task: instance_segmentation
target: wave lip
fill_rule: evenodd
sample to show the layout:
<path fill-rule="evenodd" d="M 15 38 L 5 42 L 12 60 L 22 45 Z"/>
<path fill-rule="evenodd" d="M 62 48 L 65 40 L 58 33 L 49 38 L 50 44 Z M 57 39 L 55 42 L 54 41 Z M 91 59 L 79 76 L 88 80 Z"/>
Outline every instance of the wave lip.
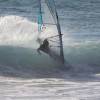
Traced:
<path fill-rule="evenodd" d="M 27 44 L 25 45 L 29 46 L 31 43 L 31 46 L 34 42 L 34 45 L 32 46 L 36 45 L 37 31 L 36 32 L 37 28 L 37 23 L 33 23 L 26 19 L 22 17 L 11 15 L 12 16 L 8 16 L 0 17 L 0 44 L 3 45 L 21 45 L 19 46 Z"/>

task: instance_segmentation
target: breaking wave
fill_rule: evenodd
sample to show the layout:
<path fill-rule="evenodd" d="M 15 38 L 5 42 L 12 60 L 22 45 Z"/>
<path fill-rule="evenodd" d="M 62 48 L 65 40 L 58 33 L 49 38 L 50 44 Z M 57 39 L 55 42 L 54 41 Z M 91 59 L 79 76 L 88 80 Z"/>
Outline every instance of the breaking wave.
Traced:
<path fill-rule="evenodd" d="M 22 17 L 16 16 L 10 15 L 12 16 L 4 16 L 0 17 L 0 45 L 6 45 L 21 46 L 27 46 L 27 47 L 31 46 L 35 47 L 37 35 L 37 30 L 36 32 L 37 28 L 37 24 L 35 23 L 33 23 L 27 19 L 26 19 Z"/>
<path fill-rule="evenodd" d="M 41 76 L 50 77 L 51 76 L 60 77 L 61 74 L 60 73 L 62 73 L 61 69 L 65 68 L 64 67 L 64 66 L 60 65 L 49 57 L 49 56 L 45 54 L 39 55 L 36 50 L 37 46 L 38 48 L 38 42 L 37 44 L 36 40 L 38 36 L 37 29 L 37 23 L 34 23 L 23 17 L 15 16 L 12 15 L 8 16 L 4 16 L 0 17 L 0 75 L 8 76 L 23 77 L 31 77 L 36 76 L 43 77 Z M 68 39 L 64 38 L 64 50 L 66 62 L 66 64 L 65 64 L 67 68 L 68 68 L 70 64 L 70 71 L 68 69 L 64 71 L 66 74 L 66 72 L 77 73 L 95 73 L 100 72 L 100 67 L 99 69 L 100 63 L 100 57 L 99 52 L 100 50 L 99 41 L 93 41 L 89 40 L 84 42 L 85 41 L 73 41 L 67 37 L 67 38 Z"/>

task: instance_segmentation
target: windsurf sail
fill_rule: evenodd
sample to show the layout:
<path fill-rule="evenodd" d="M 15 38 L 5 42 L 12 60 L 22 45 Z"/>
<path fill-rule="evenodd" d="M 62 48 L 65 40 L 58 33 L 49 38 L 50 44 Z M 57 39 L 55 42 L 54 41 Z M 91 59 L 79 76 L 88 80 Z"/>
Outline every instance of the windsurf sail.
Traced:
<path fill-rule="evenodd" d="M 50 50 L 53 51 L 53 54 L 58 56 L 56 57 L 59 58 L 64 64 L 64 60 L 63 45 L 62 38 L 61 29 L 59 21 L 58 16 L 56 9 L 55 3 L 54 0 L 38 0 L 39 2 L 39 10 L 38 23 L 38 27 L 39 39 L 44 40 L 44 39 L 48 39 L 50 46 Z"/>

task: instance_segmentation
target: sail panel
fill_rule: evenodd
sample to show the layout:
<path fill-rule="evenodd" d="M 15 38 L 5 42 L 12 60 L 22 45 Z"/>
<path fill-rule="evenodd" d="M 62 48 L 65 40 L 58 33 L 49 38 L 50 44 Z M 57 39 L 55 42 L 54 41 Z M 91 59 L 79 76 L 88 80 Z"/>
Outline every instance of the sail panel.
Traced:
<path fill-rule="evenodd" d="M 39 35 L 43 37 L 41 38 L 47 38 L 54 35 L 58 35 L 58 32 L 55 21 L 53 17 L 53 15 L 50 10 L 47 4 L 47 1 L 49 0 L 41 0 L 41 11 L 43 24 L 42 25 L 41 35 Z"/>
<path fill-rule="evenodd" d="M 59 24 L 58 22 L 56 9 L 55 6 L 54 1 L 52 0 L 40 0 L 41 4 L 40 8 L 41 12 L 40 10 L 40 14 L 42 17 L 41 16 L 42 20 L 42 24 L 43 25 L 39 24 L 41 27 L 41 32 L 39 32 L 39 38 L 43 40 L 46 39 L 48 39 L 50 46 L 51 51 L 53 51 L 53 54 L 57 55 L 57 57 L 58 55 L 60 59 L 61 53 L 62 52 L 64 51 L 61 51 L 62 46 L 61 43 L 62 42 L 60 36 L 61 38 L 61 34 L 60 30 L 61 31 L 59 28 L 61 27 L 57 24 Z"/>

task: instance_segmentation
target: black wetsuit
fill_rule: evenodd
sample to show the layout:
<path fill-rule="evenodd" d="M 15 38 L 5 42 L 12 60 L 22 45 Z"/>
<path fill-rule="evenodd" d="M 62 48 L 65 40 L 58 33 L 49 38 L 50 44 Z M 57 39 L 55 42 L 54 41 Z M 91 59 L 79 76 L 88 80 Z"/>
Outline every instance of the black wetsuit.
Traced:
<path fill-rule="evenodd" d="M 46 38 L 43 42 L 42 46 L 41 44 L 37 51 L 40 53 L 39 51 L 41 50 L 42 51 L 48 53 L 49 51 L 49 43 L 47 39 Z"/>

